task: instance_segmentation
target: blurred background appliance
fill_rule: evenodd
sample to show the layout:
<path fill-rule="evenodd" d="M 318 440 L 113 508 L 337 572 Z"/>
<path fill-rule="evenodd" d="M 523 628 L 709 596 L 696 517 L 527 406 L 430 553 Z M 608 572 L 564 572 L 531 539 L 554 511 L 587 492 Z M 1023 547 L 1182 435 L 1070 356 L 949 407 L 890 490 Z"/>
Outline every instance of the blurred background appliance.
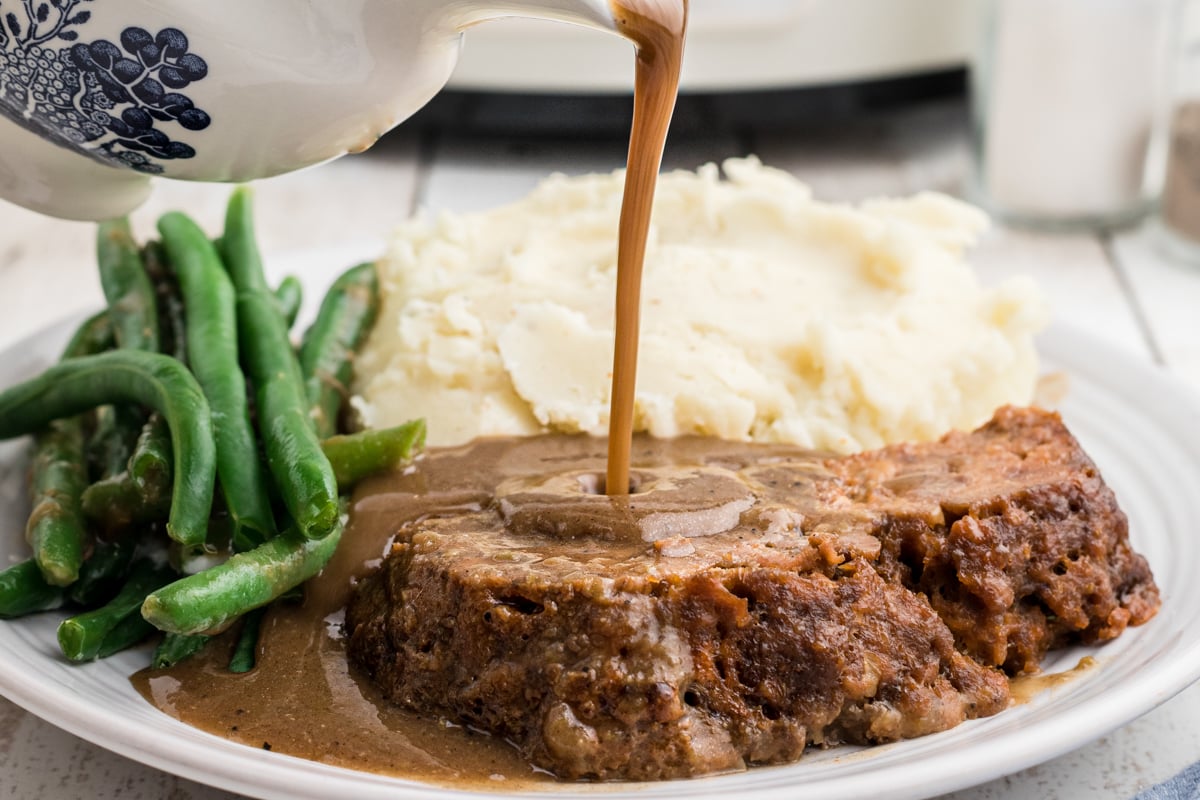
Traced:
<path fill-rule="evenodd" d="M 975 3 L 970 0 L 691 0 L 688 44 L 682 82 L 685 92 L 724 92 L 754 89 L 798 88 L 900 76 L 961 66 L 965 62 L 974 33 Z M 570 93 L 628 93 L 634 72 L 628 42 L 585 29 L 567 29 L 554 23 L 510 19 L 486 23 L 467 33 L 462 58 L 450 85 L 459 90 Z"/>
<path fill-rule="evenodd" d="M 674 130 L 677 134 L 743 126 L 785 128 L 868 109 L 964 92 L 964 67 L 977 36 L 978 0 L 690 0 L 691 15 L 680 102 Z M 448 89 L 404 128 L 423 127 L 486 135 L 609 137 L 626 135 L 634 68 L 629 42 L 602 33 L 553 23 L 508 19 L 481 24 L 466 33 L 462 56 Z"/>

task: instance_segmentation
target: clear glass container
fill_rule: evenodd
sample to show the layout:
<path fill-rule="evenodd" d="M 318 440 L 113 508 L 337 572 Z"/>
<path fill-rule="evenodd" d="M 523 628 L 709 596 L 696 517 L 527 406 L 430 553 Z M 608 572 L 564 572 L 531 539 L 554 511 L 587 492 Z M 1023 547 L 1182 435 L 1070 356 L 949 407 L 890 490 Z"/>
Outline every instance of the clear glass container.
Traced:
<path fill-rule="evenodd" d="M 1200 263 L 1200 1 L 1186 0 L 1181 11 L 1176 65 L 1174 69 L 1164 186 L 1159 219 L 1160 239 L 1169 255 L 1193 263 Z"/>
<path fill-rule="evenodd" d="M 1179 14 L 1180 0 L 978 0 L 983 4 L 981 38 L 972 67 L 972 109 L 975 157 L 974 189 L 977 201 L 1007 223 L 1053 228 L 1105 228 L 1131 223 L 1147 213 L 1161 190 L 1173 23 Z"/>

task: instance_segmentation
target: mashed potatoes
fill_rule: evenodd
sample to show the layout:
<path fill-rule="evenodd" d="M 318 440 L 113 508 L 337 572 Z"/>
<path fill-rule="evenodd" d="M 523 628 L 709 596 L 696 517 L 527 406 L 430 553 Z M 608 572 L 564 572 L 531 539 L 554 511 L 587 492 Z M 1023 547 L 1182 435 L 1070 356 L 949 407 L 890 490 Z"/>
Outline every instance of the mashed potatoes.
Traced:
<path fill-rule="evenodd" d="M 1045 322 L 1044 305 L 1031 282 L 1015 281 L 984 290 L 962 255 L 988 224 L 981 212 L 945 196 L 926 194 L 903 200 L 874 200 L 855 206 L 819 203 L 796 179 L 748 159 L 726 161 L 724 181 L 715 166 L 663 176 L 658 192 L 645 274 L 636 428 L 661 437 L 691 434 L 785 442 L 848 453 L 900 440 L 926 440 L 953 428 L 970 428 L 987 419 L 998 404 L 1030 402 L 1037 372 L 1032 336 Z M 356 405 L 372 427 L 426 417 L 430 445 L 451 445 L 482 435 L 530 434 L 544 430 L 606 434 L 612 356 L 616 234 L 622 194 L 621 174 L 575 178 L 552 176 L 522 202 L 481 214 L 412 220 L 402 227 L 380 269 L 385 296 L 379 321 L 357 365 Z"/>

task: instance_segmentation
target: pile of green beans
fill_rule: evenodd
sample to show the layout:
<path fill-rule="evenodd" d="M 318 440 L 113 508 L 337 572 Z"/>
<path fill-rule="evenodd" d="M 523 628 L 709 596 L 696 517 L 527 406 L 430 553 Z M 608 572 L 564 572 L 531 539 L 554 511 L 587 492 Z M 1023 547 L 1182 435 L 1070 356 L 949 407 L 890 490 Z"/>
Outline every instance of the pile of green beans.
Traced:
<path fill-rule="evenodd" d="M 267 282 L 255 238 L 250 193 L 237 188 L 230 199 L 224 232 L 215 241 L 183 213 L 169 212 L 158 220 L 159 240 L 138 246 L 125 219 L 100 224 L 97 239 L 98 268 L 108 307 L 81 325 L 58 362 L 38 376 L 0 392 L 0 439 L 33 435 L 27 560 L 0 572 L 0 619 L 69 608 L 57 632 L 62 652 L 71 662 L 103 658 L 162 632 L 152 665 L 168 667 L 200 651 L 212 636 L 237 625 L 232 672 L 253 670 L 263 612 L 271 602 L 296 595 L 297 587 L 324 568 L 339 542 L 346 522 L 346 493 L 365 476 L 406 463 L 425 443 L 422 420 L 388 430 L 339 433 L 354 355 L 369 331 L 378 309 L 378 281 L 371 263 L 351 268 L 334 283 L 298 349 L 289 332 L 301 305 L 301 284 L 291 277 L 273 289 Z"/>

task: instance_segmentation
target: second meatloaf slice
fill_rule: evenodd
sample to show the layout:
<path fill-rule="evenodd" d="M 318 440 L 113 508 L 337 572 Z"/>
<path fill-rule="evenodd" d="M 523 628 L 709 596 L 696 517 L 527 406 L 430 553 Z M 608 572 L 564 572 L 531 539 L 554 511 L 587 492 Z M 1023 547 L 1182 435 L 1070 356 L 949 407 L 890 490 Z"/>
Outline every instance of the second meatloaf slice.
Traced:
<path fill-rule="evenodd" d="M 1129 544 L 1127 519 L 1094 464 L 1055 414 L 1007 407 L 974 433 L 952 433 L 935 445 L 904 445 L 827 462 L 847 497 L 882 514 L 875 534 L 883 544 L 879 568 L 885 577 L 924 594 L 966 652 L 983 663 L 1002 667 L 1010 674 L 1037 670 L 1046 650 L 1071 643 L 1105 641 L 1151 618 L 1159 607 L 1159 595 L 1146 561 Z"/>

